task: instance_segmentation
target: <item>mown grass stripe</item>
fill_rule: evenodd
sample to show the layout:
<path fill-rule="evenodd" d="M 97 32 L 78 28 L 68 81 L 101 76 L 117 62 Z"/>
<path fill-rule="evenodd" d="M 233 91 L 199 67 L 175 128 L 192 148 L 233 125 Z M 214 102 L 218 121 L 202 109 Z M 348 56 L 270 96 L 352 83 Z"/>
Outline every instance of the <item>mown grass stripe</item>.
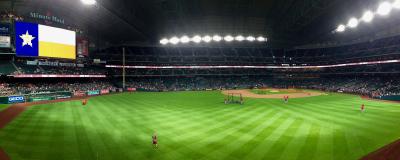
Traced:
<path fill-rule="evenodd" d="M 332 137 L 334 136 L 334 128 L 333 128 L 329 126 L 322 126 L 320 132 L 320 136 L 319 141 L 317 145 L 318 146 L 315 151 L 315 155 L 318 155 L 313 157 L 316 160 L 335 160 L 333 156 L 334 154 L 334 148 L 333 141 Z"/>
<path fill-rule="evenodd" d="M 348 128 L 355 128 L 360 130 L 360 129 L 365 131 L 365 134 L 373 135 L 374 134 L 380 134 L 380 130 L 369 130 L 371 129 L 366 126 L 362 125 L 353 125 L 356 124 L 348 120 L 348 119 L 352 119 L 355 121 L 359 120 L 353 117 L 344 117 L 337 113 L 333 112 L 329 112 L 323 111 L 309 107 L 303 107 L 308 109 L 305 109 L 304 110 L 302 106 L 294 106 L 287 112 L 296 113 L 301 113 L 301 116 L 307 119 L 311 119 L 311 121 L 314 121 L 319 123 L 322 125 L 326 123 L 324 122 L 331 122 L 331 125 L 342 126 L 348 126 Z M 312 118 L 308 118 L 304 115 L 313 115 L 308 117 L 314 117 Z"/>
<path fill-rule="evenodd" d="M 207 129 L 200 132 L 199 131 L 200 136 L 196 134 L 196 137 L 205 137 L 202 139 L 200 139 L 196 142 L 191 144 L 194 146 L 198 144 L 202 148 L 210 148 L 212 149 L 217 148 L 219 147 L 214 144 L 218 144 L 223 145 L 223 143 L 211 143 L 217 141 L 222 140 L 229 140 L 229 139 L 226 135 L 237 135 L 232 133 L 236 130 L 238 130 L 245 125 L 244 123 L 251 121 L 250 119 L 254 118 L 254 115 L 252 118 L 248 117 L 253 115 L 251 114 L 255 114 L 259 111 L 255 109 L 246 114 L 242 114 L 235 117 L 231 119 L 228 119 L 219 123 L 215 123 L 215 125 L 204 128 Z M 229 138 L 234 139 L 236 139 L 239 137 L 235 136 Z M 211 148 L 210 145 L 215 145 Z M 224 137 L 225 134 L 226 137 Z M 226 125 L 229 124 L 231 125 Z M 231 133 L 233 134 L 228 134 Z"/>
<path fill-rule="evenodd" d="M 349 159 L 350 151 L 348 146 L 346 136 L 345 138 L 345 133 L 341 130 L 334 130 L 333 143 L 333 145 L 334 159 Z"/>
<path fill-rule="evenodd" d="M 252 158 L 253 159 L 257 160 L 259 159 L 263 159 L 263 157 L 266 151 L 268 151 L 273 146 L 273 142 L 279 139 L 279 138 L 282 134 L 286 134 L 284 132 L 295 120 L 291 118 L 287 117 L 285 121 L 278 126 L 277 127 L 276 129 L 270 131 L 268 138 L 262 139 L 262 141 L 253 149 L 255 150 L 248 155 L 247 156 L 248 159 L 250 155 Z"/>
<path fill-rule="evenodd" d="M 301 119 L 297 119 L 291 124 L 290 124 L 279 138 L 279 139 L 276 140 L 273 145 L 264 155 L 262 159 L 280 159 L 280 158 L 289 144 L 294 138 L 295 137 L 304 121 Z"/>
<path fill-rule="evenodd" d="M 313 124 L 310 129 L 305 142 L 303 146 L 300 148 L 302 148 L 297 158 L 299 160 L 304 160 L 308 159 L 311 160 L 315 158 L 313 157 L 318 156 L 315 154 L 318 146 L 320 135 L 320 131 L 321 129 L 319 125 Z"/>
<path fill-rule="evenodd" d="M 346 131 L 345 134 L 346 141 L 350 150 L 350 154 L 349 158 L 353 159 L 357 159 L 363 156 L 366 152 L 364 148 L 359 141 L 358 136 L 351 132 Z"/>
<path fill-rule="evenodd" d="M 209 157 L 220 158 L 224 156 L 224 152 L 232 151 L 239 148 L 242 145 L 241 142 L 245 142 L 250 139 L 268 125 L 270 125 L 266 119 L 265 121 L 265 117 L 270 117 L 268 118 L 274 119 L 274 117 L 278 117 L 280 115 L 275 111 L 271 111 L 264 114 L 260 114 L 256 115 L 250 119 L 244 124 L 238 124 L 233 127 L 223 131 L 216 134 L 211 135 L 212 137 L 205 139 L 206 143 L 202 144 L 199 148 L 204 149 L 209 151 Z M 217 142 L 221 145 L 213 145 L 216 143 L 209 143 L 209 141 Z M 236 135 L 234 136 L 225 136 L 227 135 Z"/>
<path fill-rule="evenodd" d="M 236 149 L 229 153 L 229 159 L 245 159 L 246 156 L 253 150 L 257 147 L 257 145 L 263 141 L 270 136 L 271 131 L 272 131 L 279 127 L 280 123 L 281 124 L 288 119 L 286 115 L 282 115 L 280 114 L 279 116 L 275 118 L 275 115 L 270 121 L 266 121 L 267 124 L 261 125 L 264 126 L 262 130 L 257 133 L 259 134 L 256 134 L 250 139 L 246 141 L 241 146 L 236 148 Z"/>
<path fill-rule="evenodd" d="M 299 146 L 303 146 L 306 142 L 306 140 L 308 132 L 305 131 L 307 131 L 311 128 L 311 124 L 307 123 L 303 119 L 303 124 L 300 126 L 293 139 L 289 142 L 287 147 L 286 148 L 282 153 L 280 158 L 278 159 L 291 160 L 296 160 L 299 154 L 301 154 L 301 151 L 299 151 L 303 148 Z"/>

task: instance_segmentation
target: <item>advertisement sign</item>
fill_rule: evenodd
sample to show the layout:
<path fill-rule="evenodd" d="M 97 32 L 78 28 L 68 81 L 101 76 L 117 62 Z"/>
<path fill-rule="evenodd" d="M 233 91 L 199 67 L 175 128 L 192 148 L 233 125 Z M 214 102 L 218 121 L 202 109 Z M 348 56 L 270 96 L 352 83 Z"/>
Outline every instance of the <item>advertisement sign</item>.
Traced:
<path fill-rule="evenodd" d="M 109 94 L 111 92 L 107 89 L 103 89 L 102 91 L 101 89 L 101 94 Z"/>
<path fill-rule="evenodd" d="M 10 75 L 11 77 L 18 78 L 106 78 L 106 75 L 64 75 L 48 74 L 19 74 L 15 75 Z"/>
<path fill-rule="evenodd" d="M 16 103 L 21 103 L 25 102 L 25 100 L 24 96 L 11 96 L 9 97 L 8 98 L 8 102 L 9 104 Z"/>
<path fill-rule="evenodd" d="M 377 98 L 383 100 L 396 101 L 400 101 L 400 95 L 391 95 L 387 96 L 380 96 L 375 98 Z"/>
<path fill-rule="evenodd" d="M 82 91 L 76 91 L 72 94 L 75 96 L 80 97 L 86 96 L 86 93 Z"/>
<path fill-rule="evenodd" d="M 30 12 L 29 16 L 30 18 L 42 20 L 47 21 L 54 22 L 62 24 L 65 24 L 65 20 L 63 18 L 52 15 L 50 12 L 45 13 L 47 14 L 36 12 Z"/>
<path fill-rule="evenodd" d="M 32 97 L 30 98 L 30 102 L 45 101 L 53 100 L 56 98 L 48 96 L 43 96 L 41 97 Z"/>
<path fill-rule="evenodd" d="M 0 23 L 0 35 L 5 35 L 10 33 L 10 24 L 6 23 Z"/>
<path fill-rule="evenodd" d="M 107 62 L 103 60 L 99 59 L 93 59 L 93 63 L 98 64 L 106 64 Z"/>
<path fill-rule="evenodd" d="M 93 63 L 98 64 L 101 62 L 101 59 L 93 59 Z"/>
<path fill-rule="evenodd" d="M 35 60 L 31 61 L 27 60 L 26 63 L 28 65 L 32 65 L 47 66 L 51 66 L 58 67 L 56 66 L 69 67 L 84 67 L 84 64 L 71 63 L 65 62 L 51 61 L 45 60 L 47 61 Z"/>
<path fill-rule="evenodd" d="M 89 41 L 83 38 L 77 38 L 77 53 L 78 55 L 89 56 L 88 42 Z"/>
<path fill-rule="evenodd" d="M 29 65 L 37 65 L 38 63 L 38 61 L 37 60 L 31 61 L 28 60 L 26 64 Z"/>
<path fill-rule="evenodd" d="M 63 95 L 59 95 L 55 97 L 57 98 L 55 99 L 67 99 L 71 98 L 71 96 Z"/>
<path fill-rule="evenodd" d="M 133 92 L 136 91 L 136 88 L 127 88 L 127 91 Z"/>
<path fill-rule="evenodd" d="M 9 36 L 0 36 L 0 48 L 10 48 L 10 43 L 11 45 L 10 41 L 11 41 Z"/>
<path fill-rule="evenodd" d="M 8 97 L 0 97 L 0 104 L 9 104 L 8 99 Z"/>
<path fill-rule="evenodd" d="M 92 91 L 87 91 L 87 95 L 91 96 L 94 95 L 99 95 L 100 93 L 100 91 L 98 90 L 94 90 Z"/>

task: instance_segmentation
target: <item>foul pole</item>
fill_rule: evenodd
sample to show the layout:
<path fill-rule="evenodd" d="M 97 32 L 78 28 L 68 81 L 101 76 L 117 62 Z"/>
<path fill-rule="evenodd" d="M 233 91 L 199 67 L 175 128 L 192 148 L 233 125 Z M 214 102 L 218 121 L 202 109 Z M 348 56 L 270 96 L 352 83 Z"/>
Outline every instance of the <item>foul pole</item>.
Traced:
<path fill-rule="evenodd" d="M 123 75 L 122 74 L 123 80 L 123 89 L 125 89 L 126 81 L 125 77 L 126 73 L 125 68 L 125 47 L 121 48 L 124 50 L 122 50 L 123 54 L 123 69 L 122 73 Z"/>

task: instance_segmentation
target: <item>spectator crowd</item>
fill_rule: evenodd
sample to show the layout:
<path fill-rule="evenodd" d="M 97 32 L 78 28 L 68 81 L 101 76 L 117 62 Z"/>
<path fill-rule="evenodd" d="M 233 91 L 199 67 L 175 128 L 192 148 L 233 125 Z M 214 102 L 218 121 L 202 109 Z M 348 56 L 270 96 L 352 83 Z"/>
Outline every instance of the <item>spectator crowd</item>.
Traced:
<path fill-rule="evenodd" d="M 55 66 L 48 66 L 28 65 L 24 64 L 24 62 L 14 62 L 16 69 L 12 74 L 59 74 L 68 75 L 66 74 L 73 75 L 102 75 L 106 74 L 106 69 L 103 67 L 90 66 L 80 67 L 75 67 L 59 66 L 53 67 Z"/>
<path fill-rule="evenodd" d="M 400 82 L 395 78 L 388 77 L 372 78 L 349 78 L 343 77 L 299 79 L 294 79 L 278 78 L 254 76 L 250 77 L 230 76 L 225 77 L 184 77 L 132 78 L 127 80 L 126 87 L 129 88 L 135 88 L 147 91 L 174 91 L 197 90 L 212 90 L 233 89 L 256 88 L 294 88 L 313 89 L 334 92 L 338 92 L 351 93 L 374 97 L 386 95 L 400 95 Z M 111 90 L 122 87 L 122 83 L 114 83 L 104 80 L 98 80 L 94 81 L 54 82 L 0 82 L 0 96 L 36 93 L 56 91 L 77 91 L 100 90 L 106 89 Z"/>
<path fill-rule="evenodd" d="M 269 77 L 268 78 L 255 76 L 256 77 L 235 77 L 213 78 L 192 77 L 170 78 L 145 78 L 131 79 L 126 86 L 134 88 L 139 88 L 150 91 L 177 91 L 186 90 L 229 89 L 256 88 L 295 88 L 314 89 L 333 92 L 341 92 L 358 94 L 373 97 L 387 95 L 400 95 L 400 82 L 395 78 L 388 77 L 374 78 L 346 78 L 346 77 L 330 78 L 294 79 L 277 79 Z"/>
<path fill-rule="evenodd" d="M 91 81 L 89 82 L 68 82 L 46 83 L 24 83 L 26 82 L 10 83 L 0 82 L 0 96 L 21 95 L 25 94 L 40 93 L 50 92 L 61 91 L 67 91 L 72 92 L 79 91 L 102 90 L 115 90 L 116 87 L 109 82 L 103 81 Z"/>

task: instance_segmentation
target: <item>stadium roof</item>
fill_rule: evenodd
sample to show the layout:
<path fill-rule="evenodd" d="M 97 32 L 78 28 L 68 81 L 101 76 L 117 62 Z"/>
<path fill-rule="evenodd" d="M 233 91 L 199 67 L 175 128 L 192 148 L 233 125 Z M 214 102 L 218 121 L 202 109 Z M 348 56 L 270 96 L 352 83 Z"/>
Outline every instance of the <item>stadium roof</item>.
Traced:
<path fill-rule="evenodd" d="M 338 37 L 332 33 L 338 24 L 345 22 L 352 16 L 361 16 L 365 9 L 376 8 L 378 2 L 374 0 L 261 0 L 97 0 L 97 6 L 85 6 L 78 0 L 8 0 L 1 2 L 2 9 L 12 8 L 20 12 L 27 12 L 37 10 L 50 11 L 66 19 L 66 23 L 73 24 L 90 31 L 88 33 L 109 41 L 113 43 L 132 42 L 158 43 L 160 38 L 176 35 L 211 34 L 221 34 L 266 35 L 269 39 L 268 45 L 274 47 L 286 47 L 313 43 Z M 368 33 L 372 30 L 378 30 L 398 20 L 398 16 L 392 16 L 388 23 L 379 23 L 374 26 L 366 26 L 355 33 L 345 33 L 352 36 L 356 34 Z"/>

